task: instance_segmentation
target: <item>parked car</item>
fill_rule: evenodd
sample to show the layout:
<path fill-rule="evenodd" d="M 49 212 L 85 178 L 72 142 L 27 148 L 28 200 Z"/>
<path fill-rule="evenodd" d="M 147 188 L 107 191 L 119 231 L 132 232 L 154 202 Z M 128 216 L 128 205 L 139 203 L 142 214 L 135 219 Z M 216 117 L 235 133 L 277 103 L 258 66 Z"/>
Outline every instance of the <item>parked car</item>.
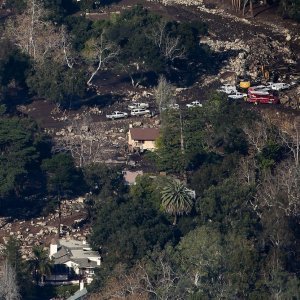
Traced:
<path fill-rule="evenodd" d="M 221 86 L 220 89 L 216 90 L 219 92 L 222 92 L 227 94 L 231 94 L 237 92 L 237 91 L 236 87 L 228 84 L 225 84 Z"/>
<path fill-rule="evenodd" d="M 151 111 L 147 109 L 140 108 L 136 108 L 131 110 L 131 115 L 134 116 L 138 116 L 142 115 L 151 114 Z"/>
<path fill-rule="evenodd" d="M 248 95 L 243 93 L 237 92 L 235 94 L 231 94 L 227 96 L 229 97 L 227 98 L 236 100 L 241 99 L 245 99 L 247 96 Z"/>
<path fill-rule="evenodd" d="M 115 119 L 126 118 L 128 117 L 128 113 L 124 112 L 116 111 L 112 112 L 114 113 L 108 114 L 106 116 L 107 119 L 113 119 L 111 120 Z"/>
<path fill-rule="evenodd" d="M 269 88 L 273 90 L 278 91 L 290 88 L 290 84 L 284 83 L 277 83 L 269 82 L 268 85 Z"/>
<path fill-rule="evenodd" d="M 195 101 L 191 102 L 192 103 L 185 105 L 189 108 L 200 107 L 202 107 L 202 104 L 198 101 Z"/>
<path fill-rule="evenodd" d="M 129 105 L 128 108 L 130 110 L 136 109 L 139 108 L 144 109 L 149 108 L 149 104 L 147 103 L 133 103 Z"/>

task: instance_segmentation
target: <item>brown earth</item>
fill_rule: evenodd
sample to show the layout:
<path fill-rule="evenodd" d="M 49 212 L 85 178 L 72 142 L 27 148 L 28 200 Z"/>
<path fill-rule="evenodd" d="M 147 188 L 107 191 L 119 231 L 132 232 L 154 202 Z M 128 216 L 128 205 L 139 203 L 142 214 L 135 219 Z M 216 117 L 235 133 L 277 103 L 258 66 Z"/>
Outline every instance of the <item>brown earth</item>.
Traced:
<path fill-rule="evenodd" d="M 121 157 L 123 164 L 131 159 L 124 147 L 126 143 L 126 132 L 131 124 L 142 123 L 147 126 L 158 126 L 158 117 L 151 118 L 141 117 L 115 121 L 109 121 L 105 119 L 105 114 L 116 110 L 124 111 L 133 99 L 149 102 L 151 109 L 156 110 L 152 94 L 146 95 L 142 92 L 151 93 L 152 89 L 138 88 L 133 88 L 124 74 L 113 74 L 107 71 L 99 74 L 95 82 L 98 96 L 86 99 L 86 105 L 76 110 L 66 111 L 61 111 L 53 104 L 41 99 L 33 101 L 30 105 L 19 107 L 20 111 L 36 120 L 46 131 L 51 133 L 58 144 L 67 134 L 65 128 L 77 120 L 82 120 L 87 113 L 91 116 L 92 128 L 95 128 L 94 136 L 101 137 L 100 143 L 101 161 L 114 160 Z M 210 37 L 223 41 L 234 41 L 241 38 L 245 43 L 252 37 L 262 34 L 288 45 L 294 52 L 295 56 L 299 58 L 300 52 L 299 39 L 293 38 L 300 33 L 300 26 L 292 21 L 280 20 L 273 9 L 258 7 L 255 11 L 256 16 L 254 19 L 244 18 L 232 11 L 229 6 L 225 6 L 226 1 L 204 1 L 209 4 L 217 4 L 217 9 L 190 7 L 176 5 L 170 6 L 165 6 L 157 2 L 148 2 L 137 0 L 125 0 L 104 9 L 102 13 L 90 14 L 87 16 L 93 20 L 108 18 L 112 13 L 116 13 L 140 3 L 150 10 L 165 16 L 179 21 L 202 20 L 208 24 Z M 57 213 L 48 215 L 45 219 L 40 218 L 30 221 L 20 221 L 3 220 L 2 227 L 0 224 L 0 244 L 4 237 L 15 236 L 23 242 L 24 255 L 28 255 L 28 249 L 35 243 L 48 243 L 56 232 L 40 233 L 46 226 L 55 227 L 58 221 Z M 195 100 L 205 101 L 220 83 L 218 78 L 212 78 L 211 82 L 207 83 L 205 76 L 197 81 L 192 87 L 178 91 L 176 97 L 179 104 L 184 107 L 186 103 Z M 89 232 L 85 226 L 78 231 L 73 232 L 68 229 L 76 219 L 85 218 L 85 212 L 82 206 L 78 211 L 76 201 L 66 208 L 67 212 L 62 222 L 67 228 L 71 235 L 81 237 Z M 286 118 L 299 114 L 299 112 L 279 106 L 262 105 L 257 107 L 244 104 L 251 108 L 274 117 L 278 116 Z M 286 41 L 286 29 L 292 36 L 292 41 Z M 293 72 L 300 72 L 300 63 L 298 58 L 298 65 L 294 67 Z M 64 135 L 59 135 L 63 129 L 65 131 Z M 141 162 L 137 159 L 139 168 Z"/>

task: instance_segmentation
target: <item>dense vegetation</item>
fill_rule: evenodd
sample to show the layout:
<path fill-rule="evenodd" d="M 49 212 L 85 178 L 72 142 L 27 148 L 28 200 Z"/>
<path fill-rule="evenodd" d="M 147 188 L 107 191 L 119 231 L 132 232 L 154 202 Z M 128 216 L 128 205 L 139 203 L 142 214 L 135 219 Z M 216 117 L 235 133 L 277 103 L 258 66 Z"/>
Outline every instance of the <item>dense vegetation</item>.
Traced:
<path fill-rule="evenodd" d="M 217 65 L 210 50 L 199 46 L 198 38 L 208 33 L 206 25 L 201 22 L 177 22 L 165 19 L 138 6 L 113 16 L 109 20 L 93 22 L 82 16 L 70 15 L 79 8 L 71 1 L 43 1 L 44 6 L 35 7 L 40 13 L 34 23 L 36 35 L 30 44 L 26 44 L 22 27 L 29 22 L 30 2 L 9 0 L 6 4 L 17 12 L 14 18 L 6 23 L 0 45 L 0 215 L 17 217 L 28 217 L 60 206 L 61 199 L 86 194 L 86 207 L 92 227 L 90 242 L 103 255 L 103 263 L 90 289 L 98 294 L 99 299 L 110 299 L 115 296 L 134 296 L 141 299 L 298 299 L 300 293 L 299 224 L 300 209 L 299 136 L 299 120 L 292 120 L 289 133 L 284 132 L 238 102 L 231 102 L 216 93 L 202 107 L 189 110 L 161 110 L 161 131 L 156 151 L 146 156 L 158 172 L 139 177 L 135 186 L 125 186 L 120 169 L 97 164 L 78 168 L 68 153 L 51 153 L 52 141 L 35 122 L 16 112 L 15 105 L 27 101 L 28 96 L 38 95 L 67 108 L 79 105 L 83 97 L 90 96 L 87 86 L 91 87 L 99 71 L 107 67 L 113 72 L 124 72 L 133 85 L 155 85 L 162 74 L 176 86 L 191 85 L 203 71 L 216 72 Z M 38 285 L 51 266 L 46 253 L 39 247 L 34 247 L 33 258 L 28 262 L 22 261 L 17 241 L 9 240 L 4 256 L 13 275 L 19 292 L 24 299 L 42 299 L 54 291 L 43 291 Z M 299 19 L 299 1 L 282 1 L 276 2 L 284 16 Z M 95 9 L 94 1 L 80 1 L 81 10 Z M 158 175 L 160 170 L 168 175 Z"/>
<path fill-rule="evenodd" d="M 158 75 L 163 73 L 171 80 L 180 85 L 192 84 L 204 68 L 213 70 L 211 55 L 207 49 L 201 48 L 198 42 L 199 38 L 207 33 L 206 25 L 201 22 L 189 22 L 181 23 L 165 19 L 139 6 L 127 11 L 123 11 L 120 15 L 114 15 L 108 20 L 91 22 L 86 17 L 70 15 L 72 8 L 63 1 L 60 7 L 57 1 L 45 1 L 43 2 L 28 2 L 24 8 L 6 22 L 3 34 L 5 38 L 1 42 L 3 50 L 0 54 L 3 62 L 0 71 L 3 92 L 14 83 L 15 87 L 22 88 L 24 92 L 29 92 L 29 96 L 37 95 L 55 102 L 64 107 L 69 108 L 80 105 L 80 99 L 89 96 L 86 87 L 92 85 L 98 73 L 106 68 L 117 74 L 125 73 L 134 86 L 141 84 L 147 85 L 155 84 Z M 16 64 L 21 68 L 16 73 Z M 14 51 L 4 51 L 10 47 Z M 25 28 L 31 28 L 30 32 Z"/>
<path fill-rule="evenodd" d="M 134 295 L 146 290 L 156 299 L 187 299 L 244 298 L 259 299 L 266 298 L 297 299 L 300 289 L 298 274 L 299 270 L 299 234 L 297 229 L 299 222 L 299 177 L 298 162 L 294 160 L 279 131 L 236 103 L 230 103 L 216 95 L 202 108 L 194 109 L 190 117 L 183 115 L 183 128 L 186 151 L 182 152 L 180 141 L 180 129 L 178 111 L 169 111 L 164 118 L 163 129 L 157 153 L 151 157 L 160 169 L 179 176 L 187 175 L 187 181 L 196 192 L 196 197 L 192 211 L 186 210 L 189 215 L 180 217 L 176 226 L 161 201 L 161 197 L 167 178 L 142 176 L 130 190 L 128 195 L 123 193 L 123 200 L 118 195 L 118 200 L 94 200 L 103 203 L 94 213 L 94 229 L 91 239 L 96 247 L 101 246 L 104 257 L 103 267 L 99 272 L 98 279 L 93 285 L 94 290 L 101 288 L 101 299 L 108 299 L 112 293 L 123 294 L 131 288 Z M 252 138 L 263 133 L 254 130 L 260 127 L 266 135 L 256 144 Z M 293 180 L 285 178 L 287 170 L 292 173 Z"/>

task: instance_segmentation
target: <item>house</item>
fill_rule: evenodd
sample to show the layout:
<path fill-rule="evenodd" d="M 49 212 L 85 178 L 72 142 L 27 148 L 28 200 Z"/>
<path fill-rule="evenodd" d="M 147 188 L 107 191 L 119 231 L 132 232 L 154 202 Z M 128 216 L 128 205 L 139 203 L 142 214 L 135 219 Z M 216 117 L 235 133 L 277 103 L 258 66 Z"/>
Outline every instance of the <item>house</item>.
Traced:
<path fill-rule="evenodd" d="M 136 151 L 142 152 L 146 150 L 153 151 L 156 149 L 155 141 L 156 141 L 159 136 L 159 129 L 155 128 L 130 128 L 128 134 L 128 144 L 129 150 L 133 152 Z"/>
<path fill-rule="evenodd" d="M 50 246 L 50 252 L 49 256 L 52 260 L 53 258 L 55 273 L 50 276 L 48 280 L 52 280 L 59 281 L 59 280 L 66 281 L 66 279 L 71 280 L 71 278 L 84 278 L 88 284 L 92 282 L 94 274 L 94 270 L 100 267 L 101 263 L 101 257 L 97 251 L 93 251 L 89 245 L 85 241 L 81 241 L 66 239 L 60 239 L 59 241 L 52 239 Z"/>

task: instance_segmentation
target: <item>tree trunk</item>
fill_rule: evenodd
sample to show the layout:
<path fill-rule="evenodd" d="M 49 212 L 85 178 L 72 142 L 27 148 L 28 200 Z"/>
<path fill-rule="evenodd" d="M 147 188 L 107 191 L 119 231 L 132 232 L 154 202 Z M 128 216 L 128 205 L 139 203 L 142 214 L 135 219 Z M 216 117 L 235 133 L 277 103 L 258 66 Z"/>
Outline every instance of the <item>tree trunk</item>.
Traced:
<path fill-rule="evenodd" d="M 181 153 L 184 160 L 185 152 L 184 141 L 183 128 L 182 115 L 180 110 L 180 139 L 181 149 Z M 187 184 L 187 175 L 186 173 L 185 166 L 182 167 L 184 167 L 183 174 L 185 184 Z"/>
<path fill-rule="evenodd" d="M 248 0 L 244 0 L 243 10 L 242 15 L 245 16 L 245 10 L 248 3 Z"/>
<path fill-rule="evenodd" d="M 173 226 L 176 226 L 177 224 L 177 214 L 175 214 L 174 217 Z"/>
<path fill-rule="evenodd" d="M 58 238 L 60 238 L 61 228 L 61 201 L 60 192 L 58 192 L 58 199 L 57 197 L 58 201 L 59 217 L 58 232 Z"/>
<path fill-rule="evenodd" d="M 253 6 L 253 0 L 250 0 L 250 12 L 252 19 L 254 17 Z"/>
<path fill-rule="evenodd" d="M 87 80 L 87 85 L 90 86 L 93 79 L 96 74 L 97 74 L 101 67 L 102 63 L 102 59 L 100 57 L 98 65 L 96 69 L 92 74 L 88 81 Z"/>

